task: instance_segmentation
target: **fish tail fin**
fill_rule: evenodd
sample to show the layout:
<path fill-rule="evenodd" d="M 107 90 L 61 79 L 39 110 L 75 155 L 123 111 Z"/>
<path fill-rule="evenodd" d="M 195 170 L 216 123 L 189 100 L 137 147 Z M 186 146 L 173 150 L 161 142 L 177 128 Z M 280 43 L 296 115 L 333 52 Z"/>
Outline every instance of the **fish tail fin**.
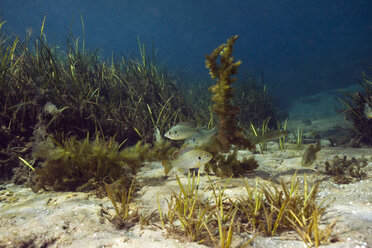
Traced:
<path fill-rule="evenodd" d="M 170 160 L 161 160 L 161 162 L 164 168 L 164 173 L 167 175 L 172 168 L 172 165 Z"/>

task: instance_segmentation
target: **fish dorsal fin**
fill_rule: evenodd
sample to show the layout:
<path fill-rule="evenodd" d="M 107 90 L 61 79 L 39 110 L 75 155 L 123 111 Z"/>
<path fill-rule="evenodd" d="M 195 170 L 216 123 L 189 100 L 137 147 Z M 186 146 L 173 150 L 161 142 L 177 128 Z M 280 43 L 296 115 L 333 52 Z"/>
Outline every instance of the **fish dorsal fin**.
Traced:
<path fill-rule="evenodd" d="M 217 127 L 214 127 L 214 128 L 207 130 L 209 129 L 200 129 L 198 130 L 201 134 L 206 135 L 204 134 L 208 135 L 210 134 L 212 135 L 216 134 L 218 131 Z"/>
<path fill-rule="evenodd" d="M 191 127 L 189 128 L 195 128 L 195 124 L 194 124 L 190 122 L 181 122 L 176 125 Z"/>
<path fill-rule="evenodd" d="M 184 147 L 186 148 L 182 148 L 176 151 L 172 154 L 172 159 L 175 160 L 183 154 L 192 150 L 194 150 L 194 148 L 190 147 Z"/>

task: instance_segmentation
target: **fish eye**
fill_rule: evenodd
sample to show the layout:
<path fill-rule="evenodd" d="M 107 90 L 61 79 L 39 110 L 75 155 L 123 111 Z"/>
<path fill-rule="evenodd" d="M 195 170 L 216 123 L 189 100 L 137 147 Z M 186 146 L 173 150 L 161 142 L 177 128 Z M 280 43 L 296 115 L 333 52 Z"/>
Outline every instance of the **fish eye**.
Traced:
<path fill-rule="evenodd" d="M 177 134 L 178 132 L 179 131 L 174 131 L 174 134 Z"/>
<path fill-rule="evenodd" d="M 198 159 L 201 160 L 201 157 L 199 155 Z"/>

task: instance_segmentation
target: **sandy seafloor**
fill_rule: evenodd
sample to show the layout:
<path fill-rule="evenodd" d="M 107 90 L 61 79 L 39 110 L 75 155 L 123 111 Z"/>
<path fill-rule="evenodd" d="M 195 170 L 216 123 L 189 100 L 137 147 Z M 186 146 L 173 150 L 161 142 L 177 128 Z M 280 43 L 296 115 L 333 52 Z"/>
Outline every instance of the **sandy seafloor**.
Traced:
<path fill-rule="evenodd" d="M 35 194 L 28 187 L 9 184 L 0 186 L 0 247 L 128 247 L 132 248 L 171 247 L 205 247 L 205 246 L 183 241 L 161 229 L 159 223 L 141 226 L 139 223 L 128 231 L 118 230 L 108 221 L 107 216 L 116 214 L 109 198 L 98 199 L 93 193 L 57 192 L 44 191 Z M 368 175 L 365 179 L 348 184 L 340 185 L 335 183 L 327 176 L 311 168 L 300 167 L 301 156 L 307 145 L 301 150 L 290 148 L 280 152 L 276 143 L 270 142 L 268 151 L 263 154 L 253 154 L 260 165 L 256 171 L 246 176 L 250 185 L 254 185 L 256 178 L 263 183 L 269 180 L 290 182 L 294 172 L 298 169 L 297 176 L 301 181 L 305 174 L 310 185 L 317 181 L 321 181 L 318 196 L 319 200 L 326 199 L 331 201 L 325 215 L 326 219 L 324 224 L 329 223 L 337 217 L 338 221 L 333 231 L 333 236 L 337 242 L 330 243 L 324 247 L 372 247 L 372 148 L 328 147 L 329 143 L 324 139 L 322 149 L 319 153 L 315 164 L 320 164 L 336 155 L 343 155 L 367 158 L 369 162 L 365 169 Z M 338 106 L 337 95 L 333 92 L 327 92 L 310 97 L 298 100 L 290 110 L 289 127 L 295 130 L 299 127 L 307 132 L 331 130 L 337 127 L 346 127 L 343 117 L 335 112 L 333 106 Z M 137 180 L 142 188 L 137 192 L 133 207 L 139 208 L 140 212 L 148 214 L 158 209 L 157 198 L 161 199 L 161 205 L 165 206 L 163 198 L 170 196 L 171 189 L 177 190 L 178 186 L 175 177 L 163 178 L 163 169 L 160 163 L 156 162 L 146 165 L 138 175 Z M 290 232 L 274 237 L 265 237 L 259 236 L 250 244 L 254 247 L 306 247 L 296 234 Z M 230 182 L 226 194 L 232 197 L 241 196 L 245 191 L 242 180 L 234 177 Z M 234 236 L 233 247 L 237 247 L 249 237 L 248 235 Z M 201 177 L 200 190 L 205 189 L 209 184 L 208 179 L 205 175 Z M 215 185 L 225 183 L 225 179 L 212 176 L 210 178 Z M 248 151 L 240 151 L 239 156 L 253 155 Z M 181 175 L 182 182 L 186 182 L 186 177 Z"/>

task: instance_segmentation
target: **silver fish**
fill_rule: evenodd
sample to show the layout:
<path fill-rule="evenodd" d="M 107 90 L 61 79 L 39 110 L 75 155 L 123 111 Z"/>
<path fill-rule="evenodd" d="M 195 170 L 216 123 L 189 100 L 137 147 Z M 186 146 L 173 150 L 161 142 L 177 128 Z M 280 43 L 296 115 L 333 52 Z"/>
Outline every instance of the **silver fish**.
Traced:
<path fill-rule="evenodd" d="M 218 132 L 218 128 L 214 128 L 210 130 L 202 129 L 200 129 L 199 132 L 196 133 L 186 140 L 184 144 L 188 147 L 199 147 L 208 144 L 211 140 L 211 138 Z"/>
<path fill-rule="evenodd" d="M 186 170 L 194 168 L 200 168 L 211 160 L 213 156 L 212 154 L 206 151 L 198 149 L 192 149 L 186 148 L 177 152 L 172 160 L 163 160 L 161 161 L 164 168 L 165 175 L 166 174 L 168 174 L 171 169 L 174 168 L 180 169 L 182 170 Z"/>
<path fill-rule="evenodd" d="M 175 126 L 173 126 L 170 130 L 166 132 L 164 136 L 169 139 L 174 140 L 183 140 L 188 138 L 199 132 L 199 128 L 194 127 L 191 123 L 190 123 L 182 122 L 184 123 L 180 123 Z"/>

